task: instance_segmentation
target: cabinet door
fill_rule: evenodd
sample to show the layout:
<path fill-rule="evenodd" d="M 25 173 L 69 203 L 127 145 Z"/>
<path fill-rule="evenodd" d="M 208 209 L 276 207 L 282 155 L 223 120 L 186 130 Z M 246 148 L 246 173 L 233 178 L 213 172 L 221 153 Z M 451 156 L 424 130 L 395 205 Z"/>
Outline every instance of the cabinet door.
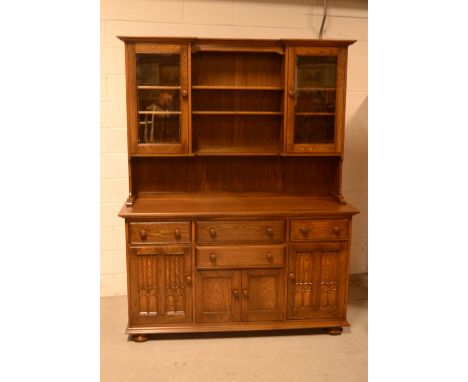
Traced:
<path fill-rule="evenodd" d="M 346 244 L 338 243 L 312 243 L 291 245 L 289 253 L 288 278 L 287 319 L 329 318 L 345 318 L 345 308 L 347 291 L 348 269 L 348 255 Z"/>
<path fill-rule="evenodd" d="M 241 307 L 240 300 L 241 278 L 241 271 L 226 271 L 205 271 L 197 272 L 196 289 L 197 300 L 196 305 L 196 322 L 228 322 L 240 320 L 240 311 Z"/>
<path fill-rule="evenodd" d="M 263 321 L 282 320 L 284 317 L 284 295 L 283 270 L 279 269 L 266 269 L 262 270 L 246 270 L 242 271 L 242 321 Z"/>
<path fill-rule="evenodd" d="M 192 318 L 192 275 L 191 270 L 190 247 L 144 247 L 130 249 L 129 260 L 129 304 L 130 320 L 132 324 L 172 323 L 191 322 Z"/>
<path fill-rule="evenodd" d="M 130 150 L 132 154 L 152 154 L 156 153 L 167 154 L 188 153 L 189 131 L 189 90 L 188 67 L 188 46 L 184 44 L 161 44 L 139 43 L 127 45 L 127 88 L 129 132 Z"/>
<path fill-rule="evenodd" d="M 288 47 L 287 89 L 286 147 L 288 152 L 299 153 L 321 152 L 326 153 L 341 153 L 343 142 L 344 114 L 346 83 L 346 62 L 347 52 L 346 48 L 294 47 Z"/>

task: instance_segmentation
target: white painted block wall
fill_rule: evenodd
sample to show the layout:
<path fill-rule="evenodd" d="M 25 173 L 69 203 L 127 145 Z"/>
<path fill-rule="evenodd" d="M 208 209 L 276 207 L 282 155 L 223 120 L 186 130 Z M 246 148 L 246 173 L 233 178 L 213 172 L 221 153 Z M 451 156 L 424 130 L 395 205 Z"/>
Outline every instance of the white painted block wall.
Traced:
<path fill-rule="evenodd" d="M 127 169 L 124 45 L 116 36 L 180 36 L 234 38 L 317 38 L 322 18 L 322 0 L 258 0 L 254 1 L 240 0 L 101 0 L 101 234 L 101 296 L 126 295 L 126 284 L 124 222 L 117 214 L 128 194 Z M 354 39 L 358 41 L 349 48 L 349 62 L 346 117 L 345 159 L 343 177 L 343 189 L 346 200 L 361 210 L 361 214 L 354 218 L 351 255 L 351 273 L 367 273 L 367 77 L 368 25 L 367 1 L 357 0 L 328 0 L 328 16 L 323 35 L 323 39 Z"/>

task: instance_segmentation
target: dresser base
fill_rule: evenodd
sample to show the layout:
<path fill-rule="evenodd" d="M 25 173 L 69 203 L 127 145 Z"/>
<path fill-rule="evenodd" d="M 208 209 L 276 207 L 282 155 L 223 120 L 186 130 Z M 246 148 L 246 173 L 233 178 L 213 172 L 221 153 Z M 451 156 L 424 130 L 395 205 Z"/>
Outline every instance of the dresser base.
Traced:
<path fill-rule="evenodd" d="M 249 323 L 209 324 L 196 324 L 174 325 L 147 327 L 127 327 L 126 333 L 132 335 L 132 339 L 136 342 L 145 342 L 148 338 L 149 334 L 189 333 L 227 332 L 265 331 L 270 330 L 283 330 L 306 329 L 318 329 L 322 328 L 332 335 L 340 335 L 344 327 L 350 326 L 349 322 L 345 320 L 335 320 L 337 321 L 304 322 L 306 321 L 276 323 L 270 322 L 258 323 L 260 322 Z"/>

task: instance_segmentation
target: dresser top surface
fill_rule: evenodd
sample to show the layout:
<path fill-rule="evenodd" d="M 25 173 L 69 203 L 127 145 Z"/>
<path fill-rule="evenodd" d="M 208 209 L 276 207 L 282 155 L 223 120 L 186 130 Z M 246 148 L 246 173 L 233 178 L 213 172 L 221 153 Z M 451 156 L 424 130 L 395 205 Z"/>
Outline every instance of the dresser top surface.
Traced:
<path fill-rule="evenodd" d="M 143 197 L 138 198 L 131 207 L 123 206 L 119 214 L 120 217 L 131 219 L 142 218 L 202 217 L 212 217 L 285 216 L 304 216 L 308 215 L 323 216 L 351 216 L 360 212 L 350 204 L 341 204 L 331 197 L 261 195 L 257 196 L 240 194 L 235 196 L 231 195 L 211 195 L 207 194 L 202 196 L 177 196 Z"/>

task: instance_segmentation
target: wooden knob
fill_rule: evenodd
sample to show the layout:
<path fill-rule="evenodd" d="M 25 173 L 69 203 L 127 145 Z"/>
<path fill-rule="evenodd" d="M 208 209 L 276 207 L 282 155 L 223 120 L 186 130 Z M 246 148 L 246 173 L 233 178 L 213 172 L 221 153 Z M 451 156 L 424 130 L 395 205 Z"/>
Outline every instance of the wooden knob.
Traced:
<path fill-rule="evenodd" d="M 335 226 L 333 229 L 333 231 L 335 234 L 339 234 L 340 232 L 340 228 L 339 226 Z"/>
<path fill-rule="evenodd" d="M 210 259 L 213 263 L 216 259 L 216 257 L 215 253 L 210 253 Z"/>
<path fill-rule="evenodd" d="M 142 240 L 146 240 L 147 238 L 147 234 L 146 230 L 142 229 L 140 231 L 140 236 Z"/>
<path fill-rule="evenodd" d="M 305 237 L 309 232 L 309 228 L 305 226 L 304 226 L 302 227 L 301 228 L 301 232 Z"/>
<path fill-rule="evenodd" d="M 266 227 L 266 231 L 267 235 L 271 237 L 272 235 L 273 237 L 273 229 L 270 227 Z"/>
<path fill-rule="evenodd" d="M 234 290 L 233 288 L 232 293 L 235 298 L 238 298 L 239 296 L 239 290 L 235 289 Z"/>
<path fill-rule="evenodd" d="M 266 254 L 266 258 L 269 260 L 272 260 L 273 258 L 273 256 L 271 252 L 267 252 Z"/>
<path fill-rule="evenodd" d="M 289 273 L 289 278 L 290 280 L 294 280 L 295 278 L 295 274 L 293 273 Z"/>
<path fill-rule="evenodd" d="M 183 98 L 187 97 L 188 93 L 184 88 L 182 91 L 181 89 L 181 93 L 182 97 L 185 97 Z"/>
<path fill-rule="evenodd" d="M 247 295 L 249 294 L 247 289 L 243 289 L 243 291 L 242 292 L 245 297 L 249 296 Z"/>
<path fill-rule="evenodd" d="M 214 228 L 210 228 L 209 231 L 210 235 L 212 238 L 216 237 L 216 230 Z"/>
<path fill-rule="evenodd" d="M 292 89 L 288 91 L 288 93 L 290 97 L 294 97 L 295 95 L 295 91 Z"/>
<path fill-rule="evenodd" d="M 174 234 L 175 237 L 178 241 L 181 237 L 181 233 L 179 229 L 175 229 Z"/>
<path fill-rule="evenodd" d="M 191 285 L 192 283 L 192 277 L 190 276 L 186 276 L 186 279 L 187 285 Z"/>

